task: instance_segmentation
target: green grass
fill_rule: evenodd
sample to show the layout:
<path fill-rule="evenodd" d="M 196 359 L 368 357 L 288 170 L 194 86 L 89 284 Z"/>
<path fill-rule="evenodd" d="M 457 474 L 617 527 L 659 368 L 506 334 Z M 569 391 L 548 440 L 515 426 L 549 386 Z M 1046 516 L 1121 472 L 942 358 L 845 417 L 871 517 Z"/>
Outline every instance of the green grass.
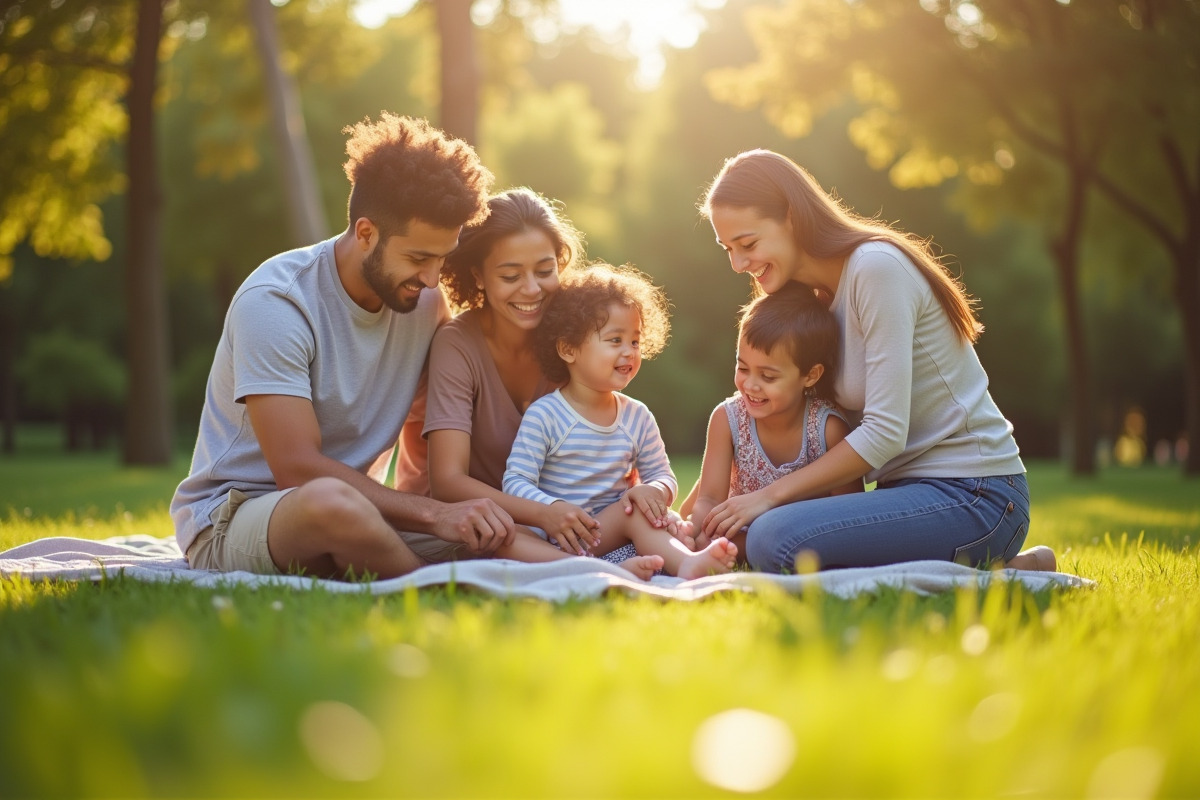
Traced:
<path fill-rule="evenodd" d="M 894 591 L 844 602 L 821 594 L 726 596 L 691 604 L 616 597 L 561 605 L 495 599 L 453 587 L 387 596 L 147 585 L 119 579 L 93 585 L 0 581 L 0 796 L 619 796 L 690 797 L 765 786 L 767 795 L 825 797 L 1200 797 L 1194 744 L 1200 736 L 1200 565 L 1193 542 L 1200 533 L 1198 485 L 1163 469 L 1113 470 L 1092 481 L 1070 481 L 1055 464 L 1030 467 L 1035 506 L 1032 540 L 1056 546 L 1065 568 L 1099 581 L 1095 590 L 1035 594 L 1003 587 L 923 598 Z M 123 471 L 112 455 L 74 460 L 41 451 L 0 459 L 0 548 L 48 535 L 168 534 L 166 502 L 185 465 L 161 471 Z M 676 466 L 686 484 L 697 462 L 680 459 Z M 722 714 L 748 708 L 761 715 Z"/>

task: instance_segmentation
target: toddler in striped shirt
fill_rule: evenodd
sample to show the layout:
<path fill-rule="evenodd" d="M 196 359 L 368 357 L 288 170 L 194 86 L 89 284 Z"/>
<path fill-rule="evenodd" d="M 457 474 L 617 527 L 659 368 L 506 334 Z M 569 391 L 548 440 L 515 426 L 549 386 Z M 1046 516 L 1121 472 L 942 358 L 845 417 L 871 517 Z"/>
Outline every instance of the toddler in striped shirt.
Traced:
<path fill-rule="evenodd" d="M 677 518 L 669 510 L 678 489 L 654 416 L 644 404 L 621 393 L 638 373 L 642 359 L 655 356 L 664 348 L 670 328 L 665 293 L 635 268 L 597 264 L 576 271 L 551 299 L 537 331 L 538 356 L 547 378 L 565 382 L 564 386 L 534 402 L 525 412 L 509 457 L 503 481 L 504 492 L 526 499 L 568 505 L 561 530 L 543 532 L 566 552 L 603 556 L 631 542 L 640 555 L 660 559 L 664 572 L 687 579 L 728 571 L 736 564 L 737 547 L 725 538 L 716 538 L 700 551 L 692 552 L 669 531 Z M 630 488 L 629 476 L 635 472 L 640 480 Z"/>

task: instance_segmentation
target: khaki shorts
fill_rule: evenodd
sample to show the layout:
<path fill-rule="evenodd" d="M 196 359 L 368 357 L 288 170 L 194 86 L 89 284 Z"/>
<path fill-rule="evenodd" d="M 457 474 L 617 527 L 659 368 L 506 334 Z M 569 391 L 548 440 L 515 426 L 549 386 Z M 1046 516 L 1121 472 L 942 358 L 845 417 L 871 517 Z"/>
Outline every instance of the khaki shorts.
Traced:
<path fill-rule="evenodd" d="M 282 573 L 271 558 L 267 542 L 268 525 L 276 505 L 292 488 L 250 498 L 238 490 L 231 490 L 226 500 L 214 513 L 213 525 L 200 533 L 187 551 L 187 560 L 192 568 L 224 571 L 242 571 L 269 575 Z M 437 563 L 475 558 L 464 543 L 447 541 L 433 535 L 413 532 L 398 532 L 406 545 L 425 563 Z"/>
<path fill-rule="evenodd" d="M 428 564 L 477 558 L 462 542 L 450 542 L 429 534 L 402 531 L 398 533 L 407 546 L 423 561 Z"/>
<path fill-rule="evenodd" d="M 213 513 L 212 526 L 202 531 L 187 550 L 187 559 L 191 568 L 219 570 L 223 572 L 240 571 L 271 575 L 280 573 L 269 552 L 267 538 L 269 522 L 277 504 L 292 488 L 251 498 L 239 490 L 230 490 L 225 502 Z"/>

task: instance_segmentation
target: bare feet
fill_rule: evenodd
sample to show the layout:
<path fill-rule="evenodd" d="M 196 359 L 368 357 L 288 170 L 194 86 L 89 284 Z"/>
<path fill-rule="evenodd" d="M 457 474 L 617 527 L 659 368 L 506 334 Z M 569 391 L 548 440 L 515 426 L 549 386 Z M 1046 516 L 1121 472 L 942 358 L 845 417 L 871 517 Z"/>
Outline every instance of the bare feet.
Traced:
<path fill-rule="evenodd" d="M 1025 570 L 1055 572 L 1057 566 L 1055 553 L 1052 549 L 1046 546 L 1039 545 L 1022 551 L 1005 565 L 1006 568 Z"/>
<path fill-rule="evenodd" d="M 697 540 L 694 534 L 695 530 L 693 523 L 689 520 L 677 519 L 668 524 L 667 528 L 668 532 L 678 540 L 683 543 L 688 550 L 693 551 L 697 551 Z"/>
<path fill-rule="evenodd" d="M 634 574 L 640 580 L 648 580 L 659 570 L 664 566 L 664 559 L 660 556 L 652 555 L 633 557 L 620 562 L 619 566 Z"/>
<path fill-rule="evenodd" d="M 738 551 L 737 546 L 724 537 L 719 537 L 711 542 L 708 546 L 701 551 L 692 554 L 681 563 L 677 576 L 688 580 L 714 574 L 721 574 L 729 572 L 735 566 Z"/>

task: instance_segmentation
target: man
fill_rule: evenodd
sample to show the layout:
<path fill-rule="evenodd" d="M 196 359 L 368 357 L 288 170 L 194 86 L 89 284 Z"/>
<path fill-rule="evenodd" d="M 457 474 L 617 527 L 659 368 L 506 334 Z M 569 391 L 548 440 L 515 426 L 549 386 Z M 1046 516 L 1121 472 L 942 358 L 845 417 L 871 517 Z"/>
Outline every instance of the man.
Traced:
<path fill-rule="evenodd" d="M 190 473 L 179 486 L 171 504 L 177 539 L 192 568 L 265 573 L 296 571 L 317 577 L 397 576 L 431 561 L 490 553 L 513 538 L 513 520 L 490 499 L 448 504 L 386 488 L 364 474 L 376 457 L 395 442 L 413 400 L 434 329 L 450 315 L 437 283 L 443 260 L 456 246 L 463 225 L 483 219 L 492 177 L 466 142 L 450 139 L 426 122 L 384 113 L 376 123 L 366 120 L 348 128 L 346 173 L 351 183 L 348 229 L 334 239 L 272 257 L 255 270 L 234 295 L 213 363 Z"/>

